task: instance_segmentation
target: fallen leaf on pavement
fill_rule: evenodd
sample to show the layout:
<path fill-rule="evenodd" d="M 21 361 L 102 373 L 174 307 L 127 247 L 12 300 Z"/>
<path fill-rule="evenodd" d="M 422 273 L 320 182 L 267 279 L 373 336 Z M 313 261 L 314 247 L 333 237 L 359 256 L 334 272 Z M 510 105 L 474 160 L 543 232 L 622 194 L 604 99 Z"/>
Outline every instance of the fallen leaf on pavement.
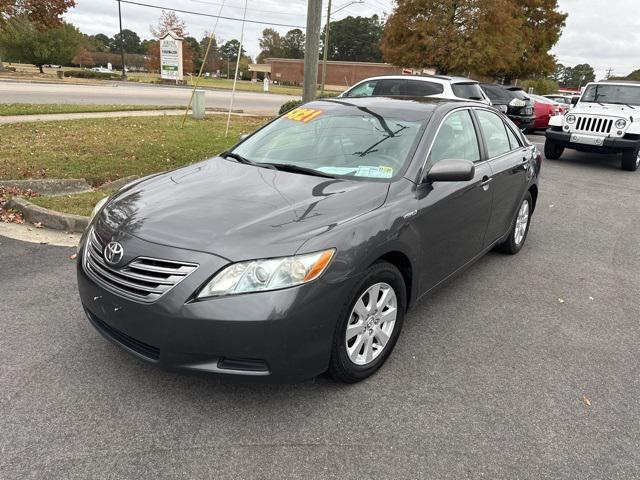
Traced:
<path fill-rule="evenodd" d="M 41 222 L 35 222 L 34 225 L 37 228 L 43 228 L 43 226 Z"/>
<path fill-rule="evenodd" d="M 558 302 L 562 304 L 565 303 L 565 300 L 561 298 L 558 298 Z"/>
<path fill-rule="evenodd" d="M 77 254 L 73 253 L 75 254 L 70 255 L 69 258 L 71 260 L 75 260 L 77 258 Z"/>
<path fill-rule="evenodd" d="M 585 396 L 587 395 L 583 395 L 581 398 L 581 401 L 587 406 L 591 406 L 591 403 L 588 397 Z"/>

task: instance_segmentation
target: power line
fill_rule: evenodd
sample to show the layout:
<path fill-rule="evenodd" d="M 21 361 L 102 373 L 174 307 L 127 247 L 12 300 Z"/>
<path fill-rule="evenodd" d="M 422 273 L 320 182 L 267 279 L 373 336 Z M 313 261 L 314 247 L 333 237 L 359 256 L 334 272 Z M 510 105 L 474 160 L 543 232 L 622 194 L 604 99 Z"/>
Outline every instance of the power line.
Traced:
<path fill-rule="evenodd" d="M 250 11 L 264 13 L 271 13 L 279 15 L 288 15 L 300 17 L 306 17 L 306 14 L 268 10 L 256 9 L 248 8 L 247 11 Z M 219 6 L 222 4 L 203 0 L 187 0 L 194 3 L 206 5 L 215 6 Z M 227 3 L 225 6 L 228 10 L 229 8 L 243 10 L 243 7 L 228 5 Z"/>
<path fill-rule="evenodd" d="M 166 10 L 187 14 L 199 16 L 229 20 L 242 22 L 244 20 L 240 18 L 223 16 L 185 10 L 148 4 L 129 0 L 119 0 L 123 3 L 157 9 Z M 276 26 L 297 28 L 302 29 L 306 29 L 306 26 L 296 25 L 254 20 L 247 20 L 244 22 L 249 23 Z"/>

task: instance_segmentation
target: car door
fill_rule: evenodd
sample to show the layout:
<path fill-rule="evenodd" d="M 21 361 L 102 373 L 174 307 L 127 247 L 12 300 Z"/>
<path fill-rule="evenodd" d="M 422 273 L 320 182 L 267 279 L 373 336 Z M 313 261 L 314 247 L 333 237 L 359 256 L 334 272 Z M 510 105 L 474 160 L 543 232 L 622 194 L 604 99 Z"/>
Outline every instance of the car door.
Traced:
<path fill-rule="evenodd" d="M 425 168 L 425 173 L 437 162 L 447 159 L 465 159 L 475 163 L 475 175 L 472 180 L 461 182 L 424 182 L 417 188 L 418 200 L 418 207 L 415 220 L 422 242 L 422 253 L 420 276 L 422 291 L 427 291 L 470 261 L 482 251 L 485 233 L 490 216 L 492 197 L 490 186 L 491 171 L 489 165 L 482 158 L 479 137 L 470 110 L 465 108 L 452 111 L 442 120 L 429 150 Z"/>
<path fill-rule="evenodd" d="M 492 173 L 491 183 L 493 194 L 493 202 L 491 218 L 487 230 L 485 244 L 489 245 L 503 236 L 510 227 L 526 186 L 530 154 L 501 116 L 491 111 L 483 109 L 474 109 L 483 138 L 487 156 Z"/>

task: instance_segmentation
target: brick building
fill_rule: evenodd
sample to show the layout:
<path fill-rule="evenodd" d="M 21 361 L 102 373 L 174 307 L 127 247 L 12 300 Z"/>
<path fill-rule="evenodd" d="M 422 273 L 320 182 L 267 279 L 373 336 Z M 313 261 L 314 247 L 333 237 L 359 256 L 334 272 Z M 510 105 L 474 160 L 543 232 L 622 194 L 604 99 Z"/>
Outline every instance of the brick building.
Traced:
<path fill-rule="evenodd" d="M 345 88 L 369 77 L 383 75 L 401 74 L 404 69 L 385 63 L 355 62 L 344 61 L 327 61 L 327 69 L 326 84 Z M 252 73 L 252 78 L 255 79 L 257 72 L 269 73 L 271 80 L 279 83 L 298 84 L 303 84 L 304 59 L 267 58 L 264 64 L 249 65 L 249 69 Z M 321 60 L 318 67 L 318 83 L 321 83 L 323 65 Z"/>

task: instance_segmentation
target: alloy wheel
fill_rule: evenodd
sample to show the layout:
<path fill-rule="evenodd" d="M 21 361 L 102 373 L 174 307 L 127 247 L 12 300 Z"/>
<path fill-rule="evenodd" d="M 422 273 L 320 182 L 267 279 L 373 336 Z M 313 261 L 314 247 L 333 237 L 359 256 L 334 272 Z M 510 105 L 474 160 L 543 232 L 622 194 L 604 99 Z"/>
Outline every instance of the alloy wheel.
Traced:
<path fill-rule="evenodd" d="M 345 344 L 348 358 L 356 365 L 363 366 L 370 364 L 381 354 L 389 342 L 395 326 L 397 314 L 397 297 L 393 288 L 388 283 L 376 283 L 368 288 L 355 303 L 346 326 Z"/>
<path fill-rule="evenodd" d="M 529 220 L 529 204 L 528 200 L 524 200 L 519 210 L 516 222 L 514 236 L 514 240 L 515 244 L 519 246 L 521 244 L 525 237 Z"/>

